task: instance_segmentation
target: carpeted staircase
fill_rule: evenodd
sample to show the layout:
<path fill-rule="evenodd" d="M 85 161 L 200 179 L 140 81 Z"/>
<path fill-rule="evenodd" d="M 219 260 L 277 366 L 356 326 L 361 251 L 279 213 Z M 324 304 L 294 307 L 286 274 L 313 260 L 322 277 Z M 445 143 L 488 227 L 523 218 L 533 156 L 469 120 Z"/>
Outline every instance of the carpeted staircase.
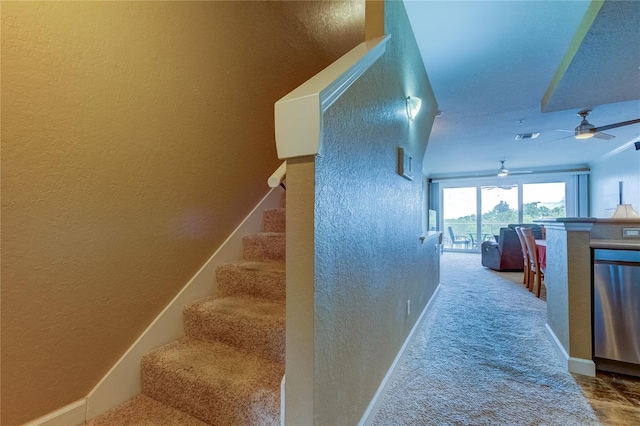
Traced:
<path fill-rule="evenodd" d="M 275 425 L 280 423 L 280 383 L 284 374 L 285 336 L 285 208 L 264 211 L 264 232 L 245 236 L 243 240 L 243 261 L 220 266 L 216 271 L 218 289 L 215 296 L 195 301 L 184 308 L 185 337 L 154 350 L 144 356 L 141 362 L 142 378 L 142 394 L 84 424 L 92 426 L 111 425 Z"/>

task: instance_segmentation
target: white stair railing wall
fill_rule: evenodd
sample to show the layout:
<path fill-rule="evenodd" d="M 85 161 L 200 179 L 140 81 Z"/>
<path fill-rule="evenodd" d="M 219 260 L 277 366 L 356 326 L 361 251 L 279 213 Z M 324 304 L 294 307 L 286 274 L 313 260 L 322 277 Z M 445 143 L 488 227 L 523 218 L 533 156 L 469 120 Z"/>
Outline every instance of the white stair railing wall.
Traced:
<path fill-rule="evenodd" d="M 268 183 L 271 188 L 282 185 L 286 175 L 286 160 L 297 157 L 321 155 L 323 114 L 360 76 L 384 54 L 390 35 L 363 42 L 344 55 L 319 73 L 275 103 L 275 129 L 277 152 L 279 158 L 285 161 L 268 179 Z M 281 424 L 285 425 L 285 376 L 281 384 Z M 293 327 L 293 323 L 286 326 Z"/>

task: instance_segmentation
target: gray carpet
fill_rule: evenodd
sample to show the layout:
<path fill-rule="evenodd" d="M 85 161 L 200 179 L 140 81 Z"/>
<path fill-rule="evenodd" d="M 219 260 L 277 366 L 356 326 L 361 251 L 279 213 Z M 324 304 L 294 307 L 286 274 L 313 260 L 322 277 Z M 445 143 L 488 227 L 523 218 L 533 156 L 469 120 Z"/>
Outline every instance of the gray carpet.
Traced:
<path fill-rule="evenodd" d="M 572 377 L 559 359 L 544 330 L 546 319 L 546 303 L 527 291 L 519 282 L 521 275 L 510 273 L 497 273 L 481 267 L 480 254 L 445 253 L 442 257 L 441 288 L 384 398 L 373 424 L 382 425 L 599 425 L 597 418 Z"/>

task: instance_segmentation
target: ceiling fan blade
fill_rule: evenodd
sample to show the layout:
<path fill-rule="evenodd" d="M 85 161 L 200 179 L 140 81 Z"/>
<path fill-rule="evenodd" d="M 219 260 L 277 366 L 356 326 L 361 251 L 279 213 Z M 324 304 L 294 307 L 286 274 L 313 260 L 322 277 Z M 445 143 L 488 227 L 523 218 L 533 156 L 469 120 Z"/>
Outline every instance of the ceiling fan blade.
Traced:
<path fill-rule="evenodd" d="M 605 140 L 610 140 L 616 137 L 613 135 L 608 134 L 600 132 L 595 132 L 593 135 L 594 138 L 597 138 Z"/>
<path fill-rule="evenodd" d="M 496 189 L 509 190 L 513 188 L 517 187 L 517 185 L 512 184 L 510 185 L 498 185 L 488 186 L 484 186 L 480 187 L 483 189 L 490 190 Z"/>
<path fill-rule="evenodd" d="M 574 135 L 575 131 L 569 131 L 573 134 L 566 136 L 551 140 L 550 142 L 553 142 L 565 139 L 574 137 Z"/>
<path fill-rule="evenodd" d="M 591 128 L 591 132 L 595 133 L 611 129 L 629 125 L 640 123 L 640 117 L 639 119 L 635 119 L 608 125 L 596 127 L 592 129 Z"/>

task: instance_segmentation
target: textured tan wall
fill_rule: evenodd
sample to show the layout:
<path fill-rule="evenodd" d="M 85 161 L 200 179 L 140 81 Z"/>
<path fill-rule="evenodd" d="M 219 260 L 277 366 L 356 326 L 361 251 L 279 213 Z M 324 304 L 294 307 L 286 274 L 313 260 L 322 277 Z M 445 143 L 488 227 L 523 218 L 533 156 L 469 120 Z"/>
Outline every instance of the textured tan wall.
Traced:
<path fill-rule="evenodd" d="M 366 0 L 366 7 L 365 36 L 366 40 L 378 38 L 385 35 L 384 15 L 384 7 L 385 3 L 384 0 Z"/>
<path fill-rule="evenodd" d="M 266 192 L 266 178 L 277 166 L 273 127 L 273 103 L 364 39 L 364 1 L 336 2 L 2 2 L 2 425 L 23 423 L 85 396 L 162 308 L 187 281 Z"/>
<path fill-rule="evenodd" d="M 288 226 L 312 232 L 314 251 L 312 259 L 306 251 L 296 249 L 298 235 L 288 233 L 287 264 L 300 262 L 310 269 L 287 267 L 288 339 L 293 327 L 309 327 L 296 346 L 287 346 L 287 424 L 348 425 L 358 423 L 395 357 L 437 285 L 437 270 L 430 270 L 427 264 L 435 252 L 433 244 L 420 244 L 423 208 L 421 172 L 423 158 L 437 106 L 408 21 L 402 2 L 385 2 L 386 32 L 392 36 L 385 53 L 325 114 L 321 155 L 312 162 L 305 158 L 296 164 L 295 175 L 288 175 L 288 202 L 291 209 L 291 198 L 309 201 L 309 194 L 294 195 L 294 191 L 313 191 L 313 215 L 306 208 L 300 216 L 287 215 Z M 411 182 L 397 174 L 397 146 L 402 146 L 413 155 L 415 179 Z M 409 123 L 405 110 L 406 95 L 419 96 L 423 101 L 423 109 L 416 121 Z M 289 374 L 294 365 L 314 380 L 312 397 L 306 382 L 294 383 L 298 376 Z M 310 327 L 308 315 L 290 295 L 297 297 L 300 302 L 314 307 L 314 324 Z M 411 314 L 407 316 L 406 303 L 411 299 Z M 305 271 L 315 271 L 311 279 Z"/>
<path fill-rule="evenodd" d="M 567 351 L 570 357 L 591 360 L 593 356 L 592 349 L 592 309 L 591 286 L 591 252 L 589 248 L 590 236 L 590 231 L 569 231 L 567 235 L 568 294 L 569 350 Z"/>

